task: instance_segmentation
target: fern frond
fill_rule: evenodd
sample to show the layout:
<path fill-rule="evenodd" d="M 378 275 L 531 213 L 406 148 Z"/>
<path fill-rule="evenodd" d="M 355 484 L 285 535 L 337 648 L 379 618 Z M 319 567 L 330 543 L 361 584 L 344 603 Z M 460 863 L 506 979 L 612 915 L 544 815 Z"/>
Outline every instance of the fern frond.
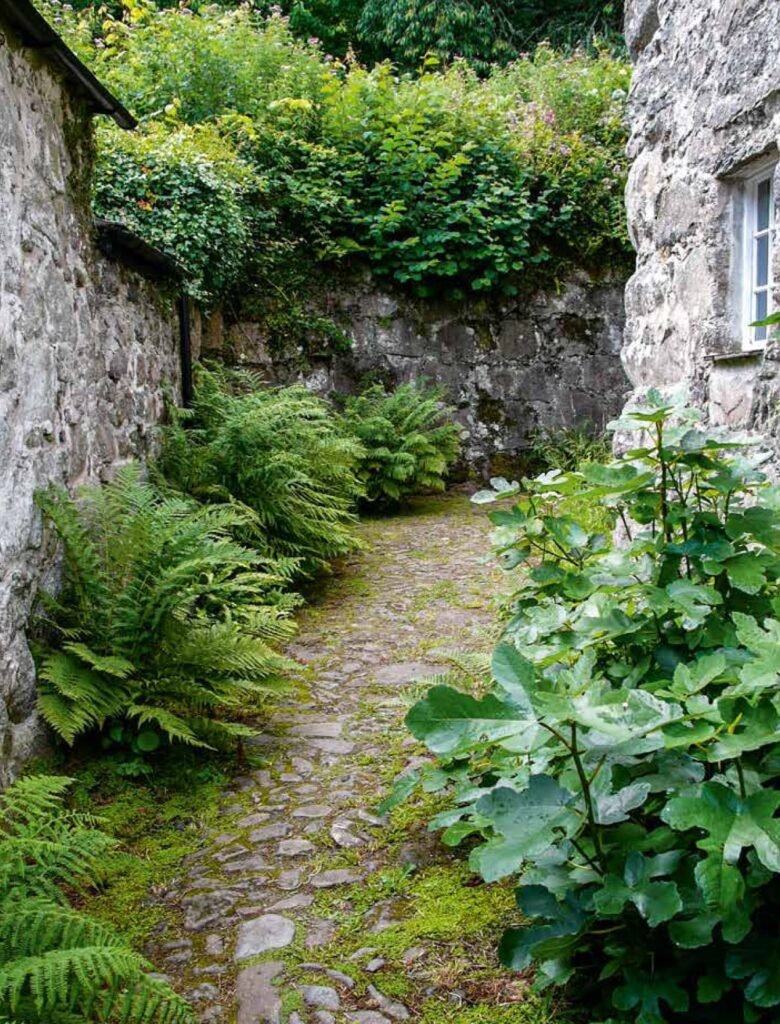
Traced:
<path fill-rule="evenodd" d="M 401 385 L 393 393 L 388 393 L 378 384 L 347 402 L 343 419 L 345 428 L 361 442 L 365 453 L 361 461 L 360 474 L 366 486 L 366 500 L 380 505 L 397 503 L 407 496 L 425 490 L 442 490 L 445 485 L 445 475 L 459 453 L 459 429 L 451 419 L 452 411 L 443 405 L 443 389 L 429 387 L 424 380 Z"/>
<path fill-rule="evenodd" d="M 191 717 L 239 706 L 247 678 L 261 690 L 278 689 L 278 676 L 292 666 L 277 650 L 295 631 L 289 614 L 299 601 L 281 592 L 298 562 L 289 559 L 280 563 L 243 545 L 236 536 L 257 524 L 257 514 L 241 503 L 201 505 L 180 494 L 162 495 L 141 476 L 138 466 L 127 466 L 108 485 L 85 493 L 79 506 L 61 493 L 44 500 L 54 523 L 65 522 L 69 537 L 81 538 L 87 551 L 86 566 L 66 571 L 66 585 L 55 612 L 62 640 L 59 649 L 36 648 L 39 667 L 39 710 L 50 725 L 69 745 L 81 734 L 120 719 L 156 729 L 170 741 L 209 747 L 188 724 Z M 82 578 L 98 578 L 100 586 L 88 592 L 78 582 Z M 76 565 L 79 553 L 73 548 L 70 559 Z"/>
<path fill-rule="evenodd" d="M 297 572 L 307 573 L 356 548 L 354 504 L 363 491 L 355 470 L 363 450 L 354 438 L 340 430 L 329 406 L 301 386 L 276 389 L 258 385 L 252 376 L 238 378 L 218 368 L 198 371 L 194 405 L 196 429 L 185 432 L 176 424 L 166 432 L 161 465 L 174 484 L 202 497 L 215 488 L 254 509 L 258 530 L 256 538 L 271 556 L 295 559 Z"/>
<path fill-rule="evenodd" d="M 148 975 L 152 965 L 128 947 L 114 930 L 69 906 L 62 885 L 82 887 L 100 880 L 113 840 L 93 827 L 95 818 L 66 810 L 62 801 L 71 779 L 42 776 L 20 779 L 0 797 L 0 1021 L 27 1024 L 195 1024 L 193 1010 L 164 983 Z"/>

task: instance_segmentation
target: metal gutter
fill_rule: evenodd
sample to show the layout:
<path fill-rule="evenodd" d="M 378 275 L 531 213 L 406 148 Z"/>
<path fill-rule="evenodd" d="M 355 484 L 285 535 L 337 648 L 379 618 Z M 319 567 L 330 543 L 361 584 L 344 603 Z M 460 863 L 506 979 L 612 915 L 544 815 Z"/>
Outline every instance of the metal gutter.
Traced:
<path fill-rule="evenodd" d="M 68 82 L 78 94 L 86 99 L 90 113 L 110 115 L 121 128 L 132 129 L 137 126 L 137 121 L 129 112 L 105 87 L 73 52 L 29 0 L 0 0 L 0 21 L 7 24 L 20 38 L 25 47 L 39 51 L 49 61 L 60 69 Z"/>
<path fill-rule="evenodd" d="M 156 280 L 167 278 L 179 280 L 182 276 L 181 268 L 172 256 L 148 243 L 123 224 L 100 218 L 95 218 L 98 246 L 104 255 L 121 262 L 147 277 Z"/>

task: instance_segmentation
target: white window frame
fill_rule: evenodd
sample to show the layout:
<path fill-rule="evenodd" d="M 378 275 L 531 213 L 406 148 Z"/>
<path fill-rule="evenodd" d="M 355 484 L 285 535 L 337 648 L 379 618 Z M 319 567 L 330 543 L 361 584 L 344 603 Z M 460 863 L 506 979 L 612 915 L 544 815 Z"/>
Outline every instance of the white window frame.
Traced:
<path fill-rule="evenodd" d="M 773 293 L 774 287 L 773 266 L 775 235 L 775 193 L 774 178 L 778 163 L 775 157 L 756 166 L 744 180 L 744 208 L 743 231 L 741 316 L 742 328 L 742 349 L 754 350 L 765 348 L 771 328 L 755 328 L 749 325 L 758 319 L 756 302 L 759 292 L 767 292 L 767 317 L 774 311 Z M 767 285 L 757 285 L 757 241 L 764 236 L 769 236 Z M 769 181 L 769 219 L 767 229 L 758 229 L 758 200 L 759 186 Z"/>

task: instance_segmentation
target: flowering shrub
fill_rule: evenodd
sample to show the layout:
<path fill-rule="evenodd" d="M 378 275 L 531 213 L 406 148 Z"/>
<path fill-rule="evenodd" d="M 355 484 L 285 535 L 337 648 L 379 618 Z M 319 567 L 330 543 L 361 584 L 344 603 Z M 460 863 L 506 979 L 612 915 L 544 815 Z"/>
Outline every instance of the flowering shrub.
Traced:
<path fill-rule="evenodd" d="M 281 309 L 295 309 L 313 274 L 338 262 L 369 267 L 373 273 L 424 296 L 511 295 L 562 275 L 573 265 L 603 268 L 624 262 L 629 251 L 621 202 L 625 170 L 623 109 L 629 74 L 623 61 L 608 53 L 562 55 L 546 46 L 483 79 L 463 60 L 413 76 L 397 74 L 389 63 L 368 69 L 326 57 L 316 40 L 299 41 L 282 15 L 259 16 L 251 7 L 158 10 L 149 0 L 129 0 L 122 19 L 70 12 L 46 0 L 69 39 L 119 97 L 145 122 L 135 138 L 111 129 L 101 132 L 96 200 L 99 211 L 125 220 L 133 229 L 179 256 L 196 294 L 221 295 L 240 292 L 242 302 L 278 297 Z"/>

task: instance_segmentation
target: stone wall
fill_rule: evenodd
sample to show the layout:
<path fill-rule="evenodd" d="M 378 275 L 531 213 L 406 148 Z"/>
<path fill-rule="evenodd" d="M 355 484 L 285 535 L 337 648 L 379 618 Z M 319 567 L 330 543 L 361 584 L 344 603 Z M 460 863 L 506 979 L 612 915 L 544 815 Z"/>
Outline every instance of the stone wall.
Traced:
<path fill-rule="evenodd" d="M 619 411 L 629 386 L 619 360 L 623 326 L 623 281 L 597 282 L 582 273 L 573 277 L 557 293 L 539 294 L 529 301 L 500 307 L 476 304 L 452 305 L 409 301 L 377 289 L 370 280 L 334 291 L 318 310 L 344 326 L 351 343 L 348 351 L 322 354 L 272 353 L 256 324 L 242 322 L 227 328 L 227 352 L 239 362 L 264 369 L 270 379 L 282 383 L 301 379 L 321 394 L 351 393 L 371 379 L 393 384 L 424 376 L 445 386 L 464 426 L 465 461 L 479 473 L 511 471 L 511 463 L 526 445 L 529 432 L 540 426 L 558 427 L 589 421 L 598 428 Z M 220 331 L 214 331 L 211 344 L 220 346 Z"/>
<path fill-rule="evenodd" d="M 89 215 L 88 186 L 92 155 L 91 126 L 84 108 L 58 76 L 36 53 L 19 47 L 10 33 L 0 35 L 0 520 L 0 785 L 34 750 L 41 734 L 35 711 L 34 669 L 23 631 L 39 584 L 56 576 L 56 549 L 42 538 L 41 522 L 33 504 L 34 491 L 52 481 L 72 486 L 108 476 L 114 466 L 146 451 L 163 408 L 163 386 L 176 383 L 179 375 L 177 331 L 173 306 L 145 279 L 97 254 Z"/>
<path fill-rule="evenodd" d="M 760 160 L 776 153 L 780 134 L 780 4 L 763 0 L 627 0 L 626 37 L 636 65 L 629 102 L 631 172 L 627 194 L 629 225 L 637 252 L 637 269 L 626 290 L 627 320 L 623 362 L 636 394 L 652 386 L 667 388 L 683 383 L 715 422 L 776 432 L 779 346 L 771 340 L 763 351 L 745 341 L 742 330 L 749 321 L 741 301 L 742 237 L 746 181 Z M 774 246 L 774 282 L 780 282 L 780 247 Z M 780 198 L 780 178 L 775 173 L 775 206 Z"/>

